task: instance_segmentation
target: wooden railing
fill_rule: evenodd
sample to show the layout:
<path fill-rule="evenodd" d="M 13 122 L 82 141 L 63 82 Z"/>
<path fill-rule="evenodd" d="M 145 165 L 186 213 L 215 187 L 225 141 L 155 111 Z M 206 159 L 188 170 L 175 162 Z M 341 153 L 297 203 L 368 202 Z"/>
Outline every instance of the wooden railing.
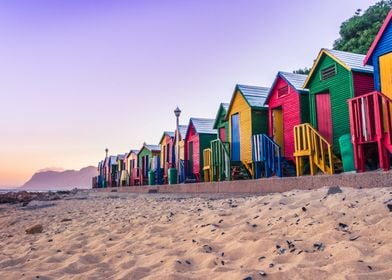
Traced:
<path fill-rule="evenodd" d="M 207 182 L 211 182 L 212 180 L 212 172 L 211 155 L 212 153 L 210 148 L 208 148 L 203 150 L 203 167 L 204 181 Z"/>
<path fill-rule="evenodd" d="M 294 156 L 296 160 L 296 170 L 297 176 L 302 176 L 304 172 L 304 157 L 309 157 L 310 173 L 312 175 L 316 175 L 317 168 L 326 174 L 334 174 L 334 168 L 332 146 L 323 136 L 321 136 L 310 124 L 306 123 L 294 127 L 294 135 L 295 149 Z"/>
<path fill-rule="evenodd" d="M 252 149 L 253 161 L 255 166 L 254 171 L 254 178 L 261 178 L 261 170 L 262 164 L 264 167 L 265 177 L 269 177 L 274 174 L 282 178 L 281 150 L 280 146 L 269 137 L 265 134 L 259 134 L 253 136 L 252 143 Z"/>
<path fill-rule="evenodd" d="M 210 142 L 212 156 L 211 154 L 212 176 L 212 180 L 216 181 L 231 180 L 230 160 L 229 151 L 229 143 L 224 143 L 219 139 L 215 139 Z"/>
<path fill-rule="evenodd" d="M 362 145 L 369 143 L 377 143 L 379 156 L 380 168 L 389 169 L 389 159 L 384 149 L 386 148 L 391 151 L 392 141 L 391 137 L 392 133 L 392 123 L 391 116 L 392 100 L 380 92 L 375 91 L 370 93 L 353 98 L 348 100 L 350 117 L 350 123 L 351 135 L 354 151 L 354 158 L 355 166 L 358 171 L 365 171 L 365 162 L 364 153 Z"/>

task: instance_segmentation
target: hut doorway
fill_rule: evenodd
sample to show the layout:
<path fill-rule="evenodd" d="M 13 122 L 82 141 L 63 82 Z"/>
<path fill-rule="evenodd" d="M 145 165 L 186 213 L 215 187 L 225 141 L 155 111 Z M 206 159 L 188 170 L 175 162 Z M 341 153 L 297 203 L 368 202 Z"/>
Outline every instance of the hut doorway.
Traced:
<path fill-rule="evenodd" d="M 193 175 L 193 161 L 194 157 L 193 152 L 193 142 L 189 142 L 189 160 L 188 173 L 189 175 Z"/>
<path fill-rule="evenodd" d="M 277 107 L 272 110 L 272 115 L 273 129 L 272 134 L 273 132 L 273 140 L 280 146 L 281 150 L 281 154 L 284 155 L 284 129 L 283 118 L 282 107 Z"/>
<path fill-rule="evenodd" d="M 232 150 L 232 161 L 239 162 L 240 160 L 240 130 L 239 115 L 238 113 L 231 116 L 231 130 Z"/>
<path fill-rule="evenodd" d="M 333 137 L 332 121 L 331 106 L 330 95 L 329 91 L 325 92 L 324 92 L 316 94 L 316 101 L 317 123 L 317 128 L 320 134 L 324 137 L 325 137 L 328 142 L 332 143 Z"/>
<path fill-rule="evenodd" d="M 379 58 L 380 68 L 380 73 L 381 89 L 382 93 L 383 93 L 391 99 L 392 99 L 392 53 L 389 53 L 384 55 Z"/>

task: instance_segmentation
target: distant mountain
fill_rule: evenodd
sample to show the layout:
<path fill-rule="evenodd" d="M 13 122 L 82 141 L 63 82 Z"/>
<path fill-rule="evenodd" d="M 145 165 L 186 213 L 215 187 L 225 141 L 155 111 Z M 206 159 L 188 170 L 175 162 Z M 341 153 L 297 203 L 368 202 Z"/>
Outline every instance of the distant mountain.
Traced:
<path fill-rule="evenodd" d="M 80 169 L 79 171 L 75 170 L 55 171 L 51 170 L 43 171 L 39 171 L 34 174 L 31 179 L 24 184 L 21 188 L 27 188 L 44 190 L 47 189 L 65 189 L 82 188 L 87 189 L 92 187 L 92 177 L 96 176 L 98 168 L 91 166 Z"/>

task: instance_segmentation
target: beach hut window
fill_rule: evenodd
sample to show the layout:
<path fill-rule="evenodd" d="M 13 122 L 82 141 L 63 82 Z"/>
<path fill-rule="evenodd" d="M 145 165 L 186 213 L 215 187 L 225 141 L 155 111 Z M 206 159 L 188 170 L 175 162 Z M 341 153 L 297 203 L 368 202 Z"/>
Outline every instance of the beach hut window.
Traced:
<path fill-rule="evenodd" d="M 336 70 L 336 64 L 329 66 L 325 68 L 320 71 L 321 80 L 323 81 L 328 79 L 336 75 L 337 71 Z"/>
<path fill-rule="evenodd" d="M 288 85 L 284 86 L 278 89 L 278 97 L 281 97 L 288 94 L 288 86 L 286 86 Z"/>

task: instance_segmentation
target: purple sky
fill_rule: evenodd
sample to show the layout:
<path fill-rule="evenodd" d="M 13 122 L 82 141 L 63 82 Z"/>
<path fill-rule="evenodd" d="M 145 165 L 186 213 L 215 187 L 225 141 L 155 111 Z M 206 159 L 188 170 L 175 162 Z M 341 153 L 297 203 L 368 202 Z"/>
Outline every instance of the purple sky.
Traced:
<path fill-rule="evenodd" d="M 177 105 L 182 109 L 181 123 L 187 123 L 189 117 L 214 117 L 220 102 L 229 102 L 236 83 L 264 86 L 270 86 L 278 70 L 289 71 L 311 65 L 321 47 L 331 47 L 338 34 L 340 23 L 354 14 L 357 8 L 365 9 L 376 1 L 365 0 L 313 1 L 309 0 L 281 1 L 244 0 L 132 1 L 99 0 L 83 1 L 5 0 L 0 2 L 0 95 L 1 99 L 0 120 L 0 186 L 15 186 L 23 183 L 38 169 L 50 167 L 77 169 L 89 165 L 96 165 L 104 156 L 104 150 L 107 146 L 112 154 L 124 153 L 131 148 L 139 148 L 143 142 L 157 144 L 164 130 L 174 130 L 175 122 L 173 111 Z"/>

